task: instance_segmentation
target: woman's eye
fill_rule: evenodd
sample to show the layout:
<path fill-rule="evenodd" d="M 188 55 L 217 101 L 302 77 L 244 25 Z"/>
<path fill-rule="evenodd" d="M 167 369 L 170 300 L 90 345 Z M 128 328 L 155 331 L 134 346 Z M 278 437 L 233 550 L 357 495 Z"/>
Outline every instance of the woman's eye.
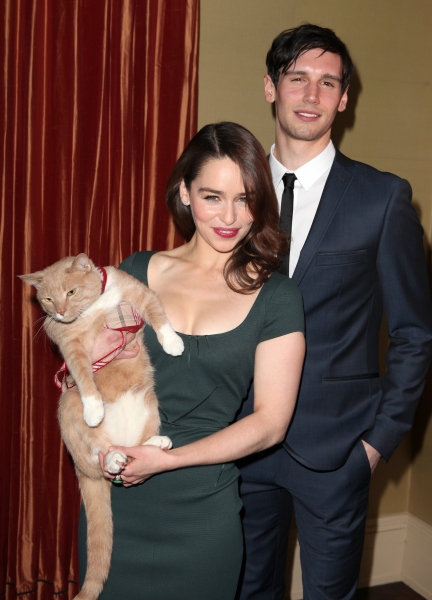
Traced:
<path fill-rule="evenodd" d="M 248 202 L 247 201 L 246 196 L 242 197 L 240 197 L 239 200 L 239 202 L 244 203 Z"/>
<path fill-rule="evenodd" d="M 67 296 L 71 296 L 75 294 L 76 292 L 76 288 L 73 289 L 67 292 Z"/>
<path fill-rule="evenodd" d="M 210 196 L 205 196 L 204 199 L 211 202 L 215 202 L 219 200 L 218 196 L 212 196 L 208 195 Z"/>

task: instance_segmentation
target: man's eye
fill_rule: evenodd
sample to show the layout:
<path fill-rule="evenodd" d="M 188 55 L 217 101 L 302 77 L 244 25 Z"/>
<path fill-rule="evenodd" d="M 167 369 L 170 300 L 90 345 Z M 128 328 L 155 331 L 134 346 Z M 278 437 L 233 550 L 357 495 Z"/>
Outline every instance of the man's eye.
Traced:
<path fill-rule="evenodd" d="M 76 288 L 72 289 L 67 292 L 67 296 L 71 296 L 75 294 L 76 292 Z"/>

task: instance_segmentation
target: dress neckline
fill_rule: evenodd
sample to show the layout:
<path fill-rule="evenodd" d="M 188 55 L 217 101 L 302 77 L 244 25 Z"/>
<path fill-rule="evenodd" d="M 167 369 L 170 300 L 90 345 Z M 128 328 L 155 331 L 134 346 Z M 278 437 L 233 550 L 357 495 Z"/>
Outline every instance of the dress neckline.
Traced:
<path fill-rule="evenodd" d="M 174 330 L 177 335 L 187 338 L 205 338 L 222 336 L 234 333 L 245 325 L 253 311 L 264 287 L 267 282 L 265 282 L 261 287 L 257 294 L 253 303 L 245 317 L 241 323 L 235 327 L 229 330 L 222 332 L 218 333 L 206 334 L 189 334 Z M 148 270 L 150 261 L 154 254 L 159 253 L 156 251 L 152 251 L 147 262 L 146 274 L 147 284 L 148 286 Z M 270 277 L 273 275 L 271 273 Z"/>

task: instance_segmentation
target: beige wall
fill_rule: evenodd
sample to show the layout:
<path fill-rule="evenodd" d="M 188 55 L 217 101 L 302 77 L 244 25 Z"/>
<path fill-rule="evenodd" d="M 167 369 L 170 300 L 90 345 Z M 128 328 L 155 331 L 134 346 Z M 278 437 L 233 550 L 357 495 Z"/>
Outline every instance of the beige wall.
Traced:
<path fill-rule="evenodd" d="M 265 56 L 272 39 L 281 31 L 307 21 L 330 27 L 343 39 L 350 49 L 357 71 L 351 87 L 349 108 L 339 119 L 334 128 L 335 140 L 342 151 L 351 157 L 407 178 L 412 183 L 414 202 L 423 224 L 428 255 L 431 241 L 432 171 L 432 0 L 280 0 L 201 0 L 201 32 L 199 86 L 199 126 L 219 120 L 237 121 L 250 129 L 268 150 L 273 140 L 274 123 L 270 107 L 263 99 L 262 79 L 265 72 Z M 411 435 L 399 447 L 388 465 L 380 464 L 373 478 L 370 515 L 390 514 L 408 510 L 432 526 L 432 425 L 430 421 L 430 403 L 424 398 L 416 427 Z M 431 399 L 432 383 L 426 396 Z"/>

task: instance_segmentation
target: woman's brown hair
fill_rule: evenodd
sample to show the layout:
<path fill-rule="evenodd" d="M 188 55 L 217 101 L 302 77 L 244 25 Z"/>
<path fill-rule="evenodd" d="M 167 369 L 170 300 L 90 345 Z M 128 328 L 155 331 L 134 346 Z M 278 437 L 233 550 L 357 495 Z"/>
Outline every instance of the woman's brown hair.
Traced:
<path fill-rule="evenodd" d="M 191 239 L 195 231 L 195 225 L 189 207 L 182 204 L 179 191 L 182 180 L 189 192 L 191 183 L 198 175 L 205 164 L 211 160 L 229 158 L 239 167 L 245 188 L 247 207 L 253 218 L 253 222 L 247 235 L 239 242 L 225 265 L 224 276 L 228 286 L 236 292 L 249 293 L 259 289 L 262 285 L 277 268 L 287 251 L 288 243 L 286 237 L 279 230 L 279 210 L 267 157 L 260 143 L 246 128 L 235 123 L 227 122 L 205 125 L 191 140 L 179 158 L 169 179 L 166 189 L 166 201 L 176 224 L 187 241 Z"/>

